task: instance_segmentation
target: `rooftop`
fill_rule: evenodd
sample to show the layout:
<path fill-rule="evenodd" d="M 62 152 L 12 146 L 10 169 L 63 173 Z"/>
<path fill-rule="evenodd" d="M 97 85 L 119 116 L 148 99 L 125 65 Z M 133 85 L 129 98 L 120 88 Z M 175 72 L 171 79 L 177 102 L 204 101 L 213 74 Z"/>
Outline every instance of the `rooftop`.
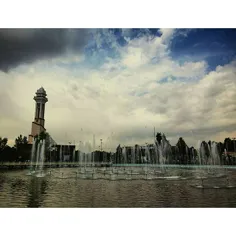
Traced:
<path fill-rule="evenodd" d="M 37 94 L 45 94 L 46 96 L 46 92 L 44 88 L 42 87 L 38 89 L 36 93 Z"/>

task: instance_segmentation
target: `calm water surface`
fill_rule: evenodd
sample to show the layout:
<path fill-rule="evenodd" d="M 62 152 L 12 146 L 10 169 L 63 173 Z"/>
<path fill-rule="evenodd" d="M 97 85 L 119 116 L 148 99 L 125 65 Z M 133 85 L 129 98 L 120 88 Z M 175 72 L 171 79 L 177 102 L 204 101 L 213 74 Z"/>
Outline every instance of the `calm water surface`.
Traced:
<path fill-rule="evenodd" d="M 199 189 L 192 186 L 201 184 L 201 180 L 194 178 L 176 180 L 172 179 L 166 180 L 161 179 L 151 180 L 124 180 L 114 181 L 103 179 L 92 180 L 80 179 L 76 179 L 75 174 L 75 169 L 64 168 L 62 169 L 55 169 L 51 170 L 51 174 L 41 178 L 26 175 L 28 171 L 24 170 L 0 171 L 0 207 L 93 207 L 184 207 L 236 207 L 236 188 L 227 189 L 227 188 L 214 189 L 212 186 L 219 186 L 223 187 L 227 185 L 226 177 L 218 178 L 206 179 L 205 184 L 210 188 Z M 236 171 L 231 169 L 228 173 L 230 185 L 236 185 Z M 186 170 L 188 176 L 193 176 L 196 171 Z"/>

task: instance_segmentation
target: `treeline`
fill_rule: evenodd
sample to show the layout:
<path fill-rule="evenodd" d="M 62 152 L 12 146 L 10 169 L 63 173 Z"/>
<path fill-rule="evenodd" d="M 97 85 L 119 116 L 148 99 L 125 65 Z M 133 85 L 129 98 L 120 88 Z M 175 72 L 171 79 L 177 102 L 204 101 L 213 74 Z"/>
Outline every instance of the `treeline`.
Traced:
<path fill-rule="evenodd" d="M 188 146 L 183 138 L 184 137 L 180 137 L 177 142 L 174 146 L 170 145 L 169 141 L 166 139 L 165 134 L 157 133 L 156 136 L 156 141 L 157 145 L 166 145 L 165 147 L 163 146 L 162 148 L 167 150 L 166 155 L 166 160 L 163 161 L 170 164 L 208 164 L 211 159 L 212 155 L 219 155 L 220 164 L 236 164 L 235 161 L 234 154 L 236 150 L 236 140 L 229 138 L 225 138 L 224 142 L 216 142 L 209 140 L 208 142 L 202 141 L 197 149 Z M 17 162 L 21 161 L 23 162 L 29 160 L 30 158 L 31 149 L 32 145 L 28 144 L 28 140 L 26 136 L 19 135 L 15 140 L 15 143 L 13 147 L 8 146 L 8 138 L 0 138 L 0 162 Z M 126 154 L 127 156 L 125 157 L 127 162 L 131 163 L 134 161 L 131 156 L 136 155 L 135 163 L 143 163 L 142 157 L 145 156 L 145 149 L 141 149 L 139 145 L 135 145 L 134 151 L 127 147 Z M 116 152 L 113 156 L 113 162 L 120 163 L 124 162 L 123 157 L 122 149 L 119 144 L 117 148 Z M 150 148 L 150 161 L 154 162 L 158 161 L 153 159 L 154 153 L 154 149 L 152 145 L 148 145 L 148 148 Z M 38 140 L 46 139 L 49 134 L 42 132 L 38 137 L 34 137 Z M 99 156 L 98 160 L 103 159 L 104 153 L 100 159 L 100 154 L 95 154 Z M 141 150 L 138 154 L 137 150 Z M 47 151 L 45 155 L 48 155 Z"/>
<path fill-rule="evenodd" d="M 29 144 L 28 141 L 27 137 L 20 134 L 15 140 L 14 146 L 10 147 L 8 144 L 8 138 L 1 138 L 0 136 L 0 162 L 22 162 L 29 161 L 31 157 L 31 154 L 32 144 Z M 47 149 L 46 152 L 48 152 L 48 148 L 50 144 L 50 135 L 46 132 L 42 131 L 40 134 L 35 136 L 34 139 L 36 143 L 41 141 L 42 140 L 46 140 L 46 145 Z"/>
<path fill-rule="evenodd" d="M 10 147 L 8 144 L 8 138 L 1 138 L 0 136 L 0 162 L 11 162 L 26 161 L 30 151 L 31 147 L 31 145 L 28 145 L 28 141 L 26 136 L 23 137 L 22 134 L 15 139 L 15 143 L 13 147 Z"/>
<path fill-rule="evenodd" d="M 166 138 L 165 134 L 157 133 L 156 136 L 156 144 L 154 145 L 141 146 L 137 144 L 133 147 L 122 147 L 119 145 L 116 150 L 116 153 L 114 161 L 116 163 L 143 163 L 147 162 L 155 164 L 159 164 L 163 163 L 168 164 L 228 164 L 226 165 L 236 164 L 235 151 L 236 144 L 234 139 L 226 138 L 223 143 L 221 142 L 216 143 L 216 142 L 209 140 L 208 142 L 204 141 L 200 142 L 196 150 L 193 146 L 189 147 L 186 143 L 182 136 L 180 137 L 177 142 L 173 147 L 170 143 Z M 163 152 L 164 158 L 160 156 L 158 149 Z"/>

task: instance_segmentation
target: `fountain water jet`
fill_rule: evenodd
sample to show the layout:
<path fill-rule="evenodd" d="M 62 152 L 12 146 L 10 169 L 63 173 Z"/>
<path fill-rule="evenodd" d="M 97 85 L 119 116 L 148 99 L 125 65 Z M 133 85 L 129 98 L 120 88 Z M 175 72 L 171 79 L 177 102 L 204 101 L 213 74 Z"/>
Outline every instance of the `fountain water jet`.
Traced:
<path fill-rule="evenodd" d="M 33 139 L 32 147 L 31 152 L 31 157 L 30 172 L 34 171 L 33 170 L 33 163 L 35 160 L 34 161 L 35 158 L 36 144 L 35 140 Z"/>

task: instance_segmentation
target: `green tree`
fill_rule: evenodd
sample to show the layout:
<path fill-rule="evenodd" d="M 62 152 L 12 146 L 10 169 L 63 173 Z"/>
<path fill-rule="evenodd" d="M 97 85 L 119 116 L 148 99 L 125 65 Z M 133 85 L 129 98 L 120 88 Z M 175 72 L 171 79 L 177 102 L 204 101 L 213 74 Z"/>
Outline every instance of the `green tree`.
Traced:
<path fill-rule="evenodd" d="M 39 134 L 39 140 L 46 140 L 49 136 L 49 134 L 47 132 L 43 131 Z"/>
<path fill-rule="evenodd" d="M 25 136 L 23 137 L 20 133 L 20 137 L 19 135 L 15 140 L 15 145 L 14 145 L 17 149 L 19 146 L 20 145 L 29 143 L 28 142 L 27 137 Z"/>
<path fill-rule="evenodd" d="M 182 154 L 186 154 L 186 147 L 187 145 L 182 137 L 180 137 L 176 145 L 176 147 L 177 145 L 180 151 L 181 149 Z"/>
<path fill-rule="evenodd" d="M 188 152 L 187 154 L 188 147 L 183 138 L 181 137 L 180 137 L 176 145 L 178 148 L 180 158 L 180 162 L 184 164 L 186 164 L 187 160 L 187 158 Z"/>
<path fill-rule="evenodd" d="M 234 151 L 234 147 L 233 140 L 232 140 L 228 137 L 229 138 L 225 138 L 224 143 L 224 148 L 229 152 L 230 152 Z"/>
<path fill-rule="evenodd" d="M 5 136 L 5 138 L 0 137 L 0 150 L 3 150 L 7 145 L 8 140 Z"/>
<path fill-rule="evenodd" d="M 159 132 L 157 132 L 156 136 L 156 140 L 158 143 L 159 145 L 161 142 L 162 138 L 162 134 Z"/>
<path fill-rule="evenodd" d="M 208 142 L 209 147 L 211 148 L 212 142 L 210 139 Z"/>

